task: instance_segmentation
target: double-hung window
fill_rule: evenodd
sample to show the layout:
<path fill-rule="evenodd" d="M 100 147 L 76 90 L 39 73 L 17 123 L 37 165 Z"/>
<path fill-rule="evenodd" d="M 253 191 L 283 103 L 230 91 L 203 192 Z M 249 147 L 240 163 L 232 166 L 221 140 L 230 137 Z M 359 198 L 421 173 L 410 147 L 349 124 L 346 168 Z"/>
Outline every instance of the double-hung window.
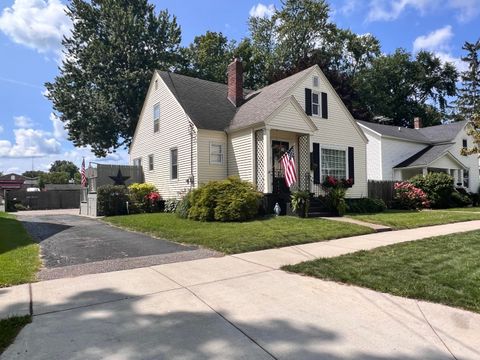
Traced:
<path fill-rule="evenodd" d="M 213 164 L 222 165 L 224 160 L 224 154 L 223 145 L 221 144 L 211 143 L 210 146 L 210 164 Z"/>
<path fill-rule="evenodd" d="M 328 175 L 339 179 L 347 179 L 347 160 L 346 151 L 337 149 L 321 148 L 321 167 L 322 183 Z"/>
<path fill-rule="evenodd" d="M 154 156 L 155 155 L 151 154 L 148 159 L 149 159 L 149 171 L 153 171 L 154 169 Z"/>
<path fill-rule="evenodd" d="M 319 114 L 320 104 L 319 93 L 316 92 L 312 92 L 312 115 L 318 116 Z"/>
<path fill-rule="evenodd" d="M 171 175 L 171 179 L 174 180 L 178 179 L 178 149 L 176 148 L 172 148 L 174 149 L 170 149 L 170 159 L 171 169 L 170 173 Z"/>
<path fill-rule="evenodd" d="M 154 127 L 154 131 L 155 133 L 159 131 L 160 123 L 160 103 L 159 105 L 158 103 L 154 105 L 153 112 Z"/>

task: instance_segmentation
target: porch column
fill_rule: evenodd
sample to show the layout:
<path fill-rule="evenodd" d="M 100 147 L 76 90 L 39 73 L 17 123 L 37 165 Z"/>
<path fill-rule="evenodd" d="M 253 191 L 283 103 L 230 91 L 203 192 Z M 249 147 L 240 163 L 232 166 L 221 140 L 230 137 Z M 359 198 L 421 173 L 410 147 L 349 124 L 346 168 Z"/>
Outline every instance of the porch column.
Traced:
<path fill-rule="evenodd" d="M 271 130 L 267 127 L 265 130 L 265 139 L 264 144 L 265 148 L 264 153 L 266 158 L 264 162 L 265 168 L 265 193 L 272 193 L 273 189 L 272 183 L 273 181 L 272 166 L 273 168 L 272 159 L 272 155 L 271 134 Z"/>
<path fill-rule="evenodd" d="M 426 167 L 422 168 L 422 172 L 423 176 L 429 175 L 428 174 L 428 169 L 429 168 Z"/>

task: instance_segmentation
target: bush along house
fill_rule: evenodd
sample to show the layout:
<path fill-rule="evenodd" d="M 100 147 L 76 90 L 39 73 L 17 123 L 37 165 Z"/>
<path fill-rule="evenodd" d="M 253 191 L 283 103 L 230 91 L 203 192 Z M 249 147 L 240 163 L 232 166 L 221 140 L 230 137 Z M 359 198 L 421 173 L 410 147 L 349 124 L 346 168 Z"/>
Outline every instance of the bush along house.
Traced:
<path fill-rule="evenodd" d="M 322 190 L 321 185 L 329 175 L 338 179 L 350 179 L 353 184 L 347 191 L 347 198 L 367 197 L 366 147 L 367 138 L 322 72 L 316 65 L 256 91 L 251 91 L 243 88 L 243 69 L 240 59 L 234 59 L 227 68 L 228 84 L 222 84 L 162 71 L 155 71 L 143 106 L 130 149 L 130 164 L 143 167 L 145 182 L 154 184 L 164 199 L 181 197 L 187 191 L 209 181 L 235 176 L 253 183 L 259 191 L 265 194 L 266 208 L 270 212 L 278 201 L 284 205 L 293 190 L 306 190 L 318 195 Z M 282 155 L 289 150 L 295 165 L 295 181 L 289 188 L 286 184 L 285 173 L 281 163 Z"/>

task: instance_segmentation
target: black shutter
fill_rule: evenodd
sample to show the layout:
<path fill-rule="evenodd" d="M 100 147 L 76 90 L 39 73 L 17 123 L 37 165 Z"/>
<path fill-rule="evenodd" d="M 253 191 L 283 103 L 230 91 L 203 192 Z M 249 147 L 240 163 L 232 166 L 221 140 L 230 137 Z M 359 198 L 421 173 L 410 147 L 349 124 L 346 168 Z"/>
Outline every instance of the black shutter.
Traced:
<path fill-rule="evenodd" d="M 305 111 L 307 115 L 311 116 L 312 114 L 312 90 L 308 88 L 305 88 Z"/>
<path fill-rule="evenodd" d="M 321 100 L 322 114 L 322 118 L 327 119 L 328 119 L 328 98 L 327 93 L 322 92 L 321 95 Z"/>
<path fill-rule="evenodd" d="M 320 184 L 320 150 L 319 143 L 313 143 L 313 154 L 314 174 L 314 184 Z"/>
<path fill-rule="evenodd" d="M 352 178 L 353 184 L 355 181 L 355 173 L 354 164 L 354 148 L 352 147 L 348 147 L 348 176 L 351 180 Z"/>
<path fill-rule="evenodd" d="M 462 143 L 464 144 L 462 144 L 464 148 L 465 148 L 469 147 L 467 146 L 468 144 L 467 143 L 467 139 L 463 139 Z"/>

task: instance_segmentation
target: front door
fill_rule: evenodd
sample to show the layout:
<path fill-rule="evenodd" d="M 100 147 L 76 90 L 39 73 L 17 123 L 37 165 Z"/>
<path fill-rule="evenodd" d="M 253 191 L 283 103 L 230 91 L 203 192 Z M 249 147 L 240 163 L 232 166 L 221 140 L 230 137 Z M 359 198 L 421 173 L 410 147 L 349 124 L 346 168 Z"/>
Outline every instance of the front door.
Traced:
<path fill-rule="evenodd" d="M 289 143 L 284 141 L 278 141 L 274 140 L 272 143 L 272 161 L 273 167 L 272 171 L 273 175 L 273 194 L 282 195 L 286 195 L 290 194 L 290 191 L 286 184 L 285 179 L 284 173 L 281 165 L 280 160 L 284 153 L 289 150 Z"/>

